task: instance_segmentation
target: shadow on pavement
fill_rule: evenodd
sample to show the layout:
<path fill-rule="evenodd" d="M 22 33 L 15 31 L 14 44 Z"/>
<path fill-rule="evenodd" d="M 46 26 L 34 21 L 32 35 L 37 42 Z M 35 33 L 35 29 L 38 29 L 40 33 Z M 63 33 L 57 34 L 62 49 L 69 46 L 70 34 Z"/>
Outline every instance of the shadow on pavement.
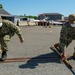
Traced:
<path fill-rule="evenodd" d="M 55 62 L 53 63 L 57 62 L 55 63 L 60 63 L 60 61 L 57 55 L 55 54 L 57 53 L 51 52 L 53 53 L 44 54 L 34 57 L 27 61 L 27 63 L 25 64 L 20 65 L 19 68 L 25 69 L 23 68 L 29 68 L 33 69 L 36 68 L 37 65 L 38 67 L 39 63 L 48 63 L 53 62 L 51 63 Z"/>
<path fill-rule="evenodd" d="M 19 68 L 24 69 L 26 68 L 35 69 L 36 67 L 37 66 L 41 63 L 57 63 L 62 64 L 60 61 L 60 59 L 58 55 L 54 52 L 46 54 L 44 54 L 34 57 L 27 61 L 27 63 L 25 64 L 20 65 Z M 69 67 L 65 64 L 70 71 L 71 71 L 73 75 L 75 75 L 75 70 L 73 70 L 73 69 Z M 71 59 L 70 57 L 69 61 Z"/>

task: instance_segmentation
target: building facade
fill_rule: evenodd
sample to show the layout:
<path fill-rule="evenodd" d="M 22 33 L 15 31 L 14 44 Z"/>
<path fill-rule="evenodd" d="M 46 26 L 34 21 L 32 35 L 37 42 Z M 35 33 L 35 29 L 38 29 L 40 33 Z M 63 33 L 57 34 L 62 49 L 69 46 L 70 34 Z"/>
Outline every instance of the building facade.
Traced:
<path fill-rule="evenodd" d="M 6 19 L 11 21 L 14 22 L 14 16 L 13 16 L 5 10 L 2 8 L 0 8 L 0 17 L 1 15 L 2 19 Z"/>
<path fill-rule="evenodd" d="M 51 20 L 55 21 L 64 20 L 64 15 L 57 13 L 42 13 L 44 14 L 39 14 L 38 17 L 39 20 L 44 20 L 44 19 L 49 21 L 53 21 Z"/>
<path fill-rule="evenodd" d="M 17 24 L 17 23 L 20 19 L 22 16 L 12 15 L 2 8 L 0 8 L 0 15 L 2 18 L 3 19 L 9 20 L 16 24 Z"/>

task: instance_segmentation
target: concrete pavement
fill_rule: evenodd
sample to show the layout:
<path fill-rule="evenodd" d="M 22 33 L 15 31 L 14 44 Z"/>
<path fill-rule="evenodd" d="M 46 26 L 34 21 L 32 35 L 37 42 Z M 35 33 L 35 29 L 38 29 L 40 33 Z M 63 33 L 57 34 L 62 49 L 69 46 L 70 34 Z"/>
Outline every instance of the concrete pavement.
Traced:
<path fill-rule="evenodd" d="M 47 28 L 40 26 L 22 26 L 20 27 L 22 32 L 24 36 L 25 41 L 23 42 L 25 43 L 21 44 L 17 35 L 16 35 L 13 37 L 12 38 L 9 45 L 8 58 L 25 58 L 30 57 L 32 58 L 23 62 L 17 62 L 5 63 L 1 63 L 0 66 L 0 75 L 75 75 L 75 70 L 72 70 L 67 67 L 64 63 L 60 63 L 60 62 L 59 58 L 50 58 L 53 57 L 57 57 L 57 56 L 50 48 L 50 46 L 58 42 L 59 40 L 60 33 L 61 27 Z M 67 55 L 71 55 L 72 54 L 74 50 L 73 50 L 75 43 L 75 41 L 73 41 L 67 49 L 67 51 L 66 49 Z M 75 65 L 75 61 L 71 59 L 71 60 L 68 61 L 71 63 L 74 67 Z M 37 60 L 32 60 L 35 58 Z M 42 58 L 43 59 L 38 59 L 38 58 Z"/>

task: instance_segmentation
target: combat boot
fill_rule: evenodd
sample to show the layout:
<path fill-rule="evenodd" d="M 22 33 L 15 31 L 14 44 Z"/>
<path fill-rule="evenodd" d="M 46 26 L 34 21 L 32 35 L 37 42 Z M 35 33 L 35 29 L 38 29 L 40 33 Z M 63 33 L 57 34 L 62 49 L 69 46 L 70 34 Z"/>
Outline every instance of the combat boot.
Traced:
<path fill-rule="evenodd" d="M 59 43 L 57 43 L 53 45 L 55 46 L 53 47 L 57 48 L 59 45 Z"/>
<path fill-rule="evenodd" d="M 75 61 L 75 50 L 73 54 L 73 58 Z"/>
<path fill-rule="evenodd" d="M 73 58 L 75 61 L 75 46 L 74 48 Z"/>
<path fill-rule="evenodd" d="M 1 57 L 1 61 L 5 61 L 7 57 L 7 51 L 3 51 Z"/>
<path fill-rule="evenodd" d="M 54 47 L 61 53 L 62 53 L 61 49 L 59 45 L 59 43 L 55 43 L 57 44 L 54 44 Z"/>

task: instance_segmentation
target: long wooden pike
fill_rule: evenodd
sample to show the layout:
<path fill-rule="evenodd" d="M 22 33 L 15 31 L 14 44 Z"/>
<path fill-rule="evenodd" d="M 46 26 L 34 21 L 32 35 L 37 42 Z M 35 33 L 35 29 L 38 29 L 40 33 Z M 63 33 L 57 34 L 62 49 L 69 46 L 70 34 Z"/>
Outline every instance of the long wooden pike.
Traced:
<path fill-rule="evenodd" d="M 68 67 L 73 68 L 72 66 L 67 59 L 64 59 L 63 61 Z M 61 57 L 62 57 L 59 51 L 52 45 L 51 44 L 51 48 Z"/>
<path fill-rule="evenodd" d="M 24 62 L 30 60 L 36 60 L 34 61 L 39 60 L 48 60 L 53 59 L 57 59 L 59 57 L 53 57 L 55 56 L 51 57 L 37 57 L 39 58 L 34 57 L 30 57 L 18 58 L 8 58 L 4 61 L 0 61 L 0 63 L 6 63 L 19 62 Z"/>

